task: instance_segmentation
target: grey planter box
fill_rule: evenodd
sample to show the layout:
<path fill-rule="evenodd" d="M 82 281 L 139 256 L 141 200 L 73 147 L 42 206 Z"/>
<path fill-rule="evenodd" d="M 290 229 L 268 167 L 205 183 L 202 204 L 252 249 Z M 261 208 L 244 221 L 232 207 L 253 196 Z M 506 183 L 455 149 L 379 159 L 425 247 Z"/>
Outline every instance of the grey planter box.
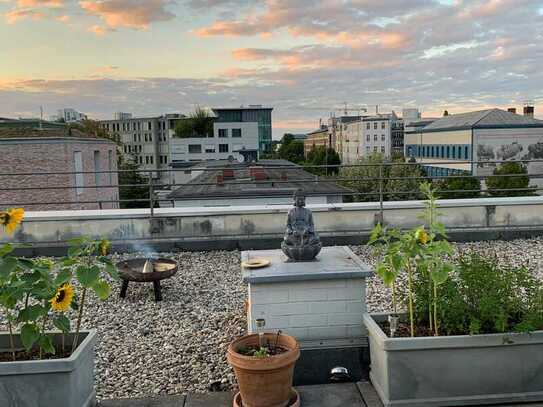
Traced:
<path fill-rule="evenodd" d="M 96 403 L 96 396 L 94 388 L 94 347 L 96 340 L 96 330 L 80 332 L 80 344 L 74 353 L 69 358 L 49 360 L 32 361 L 0 362 L 0 406 L 13 407 L 94 407 Z M 9 335 L 3 331 L 0 335 L 0 351 L 9 350 Z M 70 347 L 73 339 L 73 335 L 66 335 L 65 343 Z M 54 343 L 60 344 L 61 334 L 55 334 Z M 16 346 L 20 346 L 19 339 L 16 335 Z"/>
<path fill-rule="evenodd" d="M 362 317 L 368 331 L 371 363 L 370 380 L 385 406 L 449 406 L 528 402 L 543 400 L 543 331 L 538 331 L 527 334 L 499 334 L 406 338 L 388 338 L 376 322 L 386 320 L 387 314 L 366 314 Z"/>

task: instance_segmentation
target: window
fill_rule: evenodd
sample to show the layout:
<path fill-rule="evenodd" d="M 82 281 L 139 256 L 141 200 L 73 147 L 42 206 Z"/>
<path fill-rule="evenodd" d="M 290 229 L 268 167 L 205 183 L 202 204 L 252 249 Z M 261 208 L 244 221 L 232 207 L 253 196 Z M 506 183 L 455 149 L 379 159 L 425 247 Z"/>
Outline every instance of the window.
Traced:
<path fill-rule="evenodd" d="M 150 164 L 154 164 L 154 156 L 150 156 Z"/>
<path fill-rule="evenodd" d="M 383 153 L 384 155 L 385 151 L 385 147 L 383 146 L 381 146 L 381 153 Z"/>
<path fill-rule="evenodd" d="M 377 141 L 378 139 L 378 137 L 375 133 L 374 137 L 374 141 Z"/>
<path fill-rule="evenodd" d="M 219 144 L 219 153 L 227 153 L 229 152 L 229 148 L 228 144 Z"/>
<path fill-rule="evenodd" d="M 140 155 L 139 158 L 139 163 L 142 164 L 143 164 L 143 156 Z"/>
<path fill-rule="evenodd" d="M 218 131 L 218 135 L 220 138 L 224 138 L 228 137 L 228 129 L 219 129 Z"/>
<path fill-rule="evenodd" d="M 369 143 L 370 139 L 370 137 L 369 133 L 366 137 L 366 139 Z"/>
<path fill-rule="evenodd" d="M 153 141 L 152 134 L 149 134 L 149 142 L 152 142 Z"/>
<path fill-rule="evenodd" d="M 374 122 L 374 129 L 376 130 L 378 126 L 377 122 Z"/>
<path fill-rule="evenodd" d="M 149 157 L 147 154 L 145 157 L 145 164 L 149 164 Z"/>
<path fill-rule="evenodd" d="M 450 158 L 450 146 L 447 146 L 446 149 L 446 157 L 449 158 Z"/>
<path fill-rule="evenodd" d="M 377 152 L 377 146 L 374 146 L 374 147 L 373 151 L 376 152 Z"/>
<path fill-rule="evenodd" d="M 101 174 L 99 173 L 100 169 L 100 151 L 96 150 L 93 155 L 94 161 L 95 181 L 95 185 L 99 187 L 101 179 Z"/>
<path fill-rule="evenodd" d="M 80 196 L 83 192 L 84 180 L 84 174 L 82 174 L 83 168 L 82 151 L 74 151 L 74 166 L 75 178 L 76 194 Z"/>
<path fill-rule="evenodd" d="M 148 137 L 146 133 L 144 137 L 145 142 L 149 141 L 148 140 Z"/>
<path fill-rule="evenodd" d="M 205 153 L 215 153 L 215 145 L 206 145 L 205 148 Z"/>
<path fill-rule="evenodd" d="M 385 129 L 386 127 L 386 122 L 381 122 L 381 129 Z"/>
<path fill-rule="evenodd" d="M 385 141 L 385 134 L 382 134 L 381 137 L 381 141 Z"/>
<path fill-rule="evenodd" d="M 148 124 L 148 130 L 152 130 L 152 122 L 149 121 Z"/>
<path fill-rule="evenodd" d="M 242 136 L 241 131 L 241 129 L 232 129 L 232 137 L 240 137 Z"/>
<path fill-rule="evenodd" d="M 135 133 L 133 136 L 133 141 L 136 142 L 137 140 L 137 136 Z"/>
<path fill-rule="evenodd" d="M 136 128 L 136 122 L 133 122 L 133 129 L 135 132 Z"/>
<path fill-rule="evenodd" d="M 188 149 L 189 153 L 192 154 L 198 154 L 202 152 L 202 148 L 201 145 L 189 144 Z"/>
<path fill-rule="evenodd" d="M 434 157 L 434 146 L 431 146 L 431 157 Z"/>
<path fill-rule="evenodd" d="M 466 160 L 469 159 L 469 151 L 468 146 L 465 146 L 465 151 L 464 156 L 466 157 L 464 157 Z"/>
<path fill-rule="evenodd" d="M 366 125 L 366 129 L 368 129 L 369 131 L 370 127 L 370 123 L 367 123 Z"/>
<path fill-rule="evenodd" d="M 452 146 L 452 158 L 456 158 L 456 146 Z"/>
<path fill-rule="evenodd" d="M 440 157 L 443 158 L 444 156 L 444 146 L 441 146 L 441 152 Z"/>
<path fill-rule="evenodd" d="M 370 147 L 368 146 L 366 146 L 366 153 L 370 154 L 369 153 L 370 151 Z"/>
<path fill-rule="evenodd" d="M 140 131 L 141 129 L 141 122 L 137 122 L 137 130 Z"/>
<path fill-rule="evenodd" d="M 108 171 L 114 171 L 113 170 L 113 152 L 112 150 L 108 150 Z M 111 172 L 109 172 L 108 176 L 109 180 L 109 185 L 113 185 L 113 173 Z"/>

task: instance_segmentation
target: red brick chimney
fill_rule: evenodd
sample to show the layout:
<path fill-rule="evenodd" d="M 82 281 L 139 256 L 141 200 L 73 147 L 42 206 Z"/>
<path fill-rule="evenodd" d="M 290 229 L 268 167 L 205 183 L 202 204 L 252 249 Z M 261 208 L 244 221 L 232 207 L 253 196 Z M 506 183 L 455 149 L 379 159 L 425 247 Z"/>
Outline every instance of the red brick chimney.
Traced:
<path fill-rule="evenodd" d="M 508 108 L 507 111 L 511 113 L 516 114 L 517 112 L 516 108 L 512 107 L 513 108 Z"/>
<path fill-rule="evenodd" d="M 223 169 L 223 174 L 222 174 L 224 179 L 230 179 L 234 178 L 234 170 L 232 169 Z"/>
<path fill-rule="evenodd" d="M 524 111 L 523 109 L 524 116 L 533 118 L 534 116 L 534 106 L 530 105 L 526 105 L 525 107 L 524 105 Z"/>

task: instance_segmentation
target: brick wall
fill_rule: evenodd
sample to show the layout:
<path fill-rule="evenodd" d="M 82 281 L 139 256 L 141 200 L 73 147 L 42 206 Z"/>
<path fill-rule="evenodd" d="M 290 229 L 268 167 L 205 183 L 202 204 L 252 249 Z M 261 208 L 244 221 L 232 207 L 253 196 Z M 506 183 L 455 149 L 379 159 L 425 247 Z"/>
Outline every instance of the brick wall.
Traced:
<path fill-rule="evenodd" d="M 117 170 L 117 160 L 116 145 L 106 140 L 98 139 L 81 139 L 57 138 L 55 139 L 18 139 L 0 140 L 0 148 L 2 152 L 0 163 L 0 174 L 9 173 L 32 173 L 32 175 L 16 176 L 11 175 L 5 176 L 0 175 L 0 207 L 23 206 L 28 210 L 98 209 L 101 207 L 105 209 L 118 208 L 118 204 L 85 203 L 85 201 L 114 200 L 118 199 L 118 181 L 117 174 L 113 174 L 110 179 L 109 174 L 100 174 L 98 180 L 100 185 L 107 188 L 96 188 L 96 178 L 94 173 L 88 174 L 83 174 L 84 182 L 80 195 L 75 191 L 75 174 L 64 174 L 46 175 L 47 172 L 75 172 L 74 152 L 78 151 L 82 152 L 83 171 L 95 172 L 94 157 L 94 151 L 99 151 L 100 172 L 109 170 L 109 151 L 111 151 L 111 170 Z M 55 187 L 51 189 L 39 189 Z"/>

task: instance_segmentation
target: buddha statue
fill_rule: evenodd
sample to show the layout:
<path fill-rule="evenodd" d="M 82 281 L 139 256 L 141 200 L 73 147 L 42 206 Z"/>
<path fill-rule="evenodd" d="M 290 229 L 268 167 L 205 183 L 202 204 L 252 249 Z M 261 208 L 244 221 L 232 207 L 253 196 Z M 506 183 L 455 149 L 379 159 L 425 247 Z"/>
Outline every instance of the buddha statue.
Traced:
<path fill-rule="evenodd" d="M 284 239 L 281 245 L 282 250 L 289 259 L 293 261 L 308 261 L 313 260 L 320 251 L 322 247 L 320 240 L 314 229 L 314 224 L 311 210 L 305 208 L 305 196 L 302 190 L 298 190 L 294 195 L 294 207 L 288 211 L 287 224 Z"/>

